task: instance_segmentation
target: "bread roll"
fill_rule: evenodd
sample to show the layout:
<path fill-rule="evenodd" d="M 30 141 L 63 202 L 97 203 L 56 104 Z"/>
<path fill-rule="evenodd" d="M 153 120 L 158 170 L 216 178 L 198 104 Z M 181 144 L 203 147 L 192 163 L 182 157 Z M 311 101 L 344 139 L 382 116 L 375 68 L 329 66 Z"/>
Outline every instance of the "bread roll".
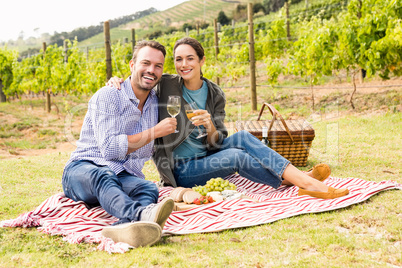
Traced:
<path fill-rule="evenodd" d="M 192 190 L 189 191 L 186 191 L 183 196 L 183 201 L 188 204 L 194 203 L 192 202 L 197 198 L 199 198 L 203 196 L 197 192 L 196 192 Z"/>

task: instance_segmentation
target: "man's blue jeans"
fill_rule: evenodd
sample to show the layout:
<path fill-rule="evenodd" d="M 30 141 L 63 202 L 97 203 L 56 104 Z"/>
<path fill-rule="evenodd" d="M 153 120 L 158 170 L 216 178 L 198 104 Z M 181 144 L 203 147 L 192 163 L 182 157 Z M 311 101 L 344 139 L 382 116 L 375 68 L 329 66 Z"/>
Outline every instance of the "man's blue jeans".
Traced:
<path fill-rule="evenodd" d="M 255 182 L 264 184 L 272 187 L 277 188 L 281 185 L 283 172 L 290 162 L 269 147 L 263 145 L 261 141 L 247 131 L 240 131 L 230 136 L 224 140 L 220 149 L 215 151 L 209 152 L 205 157 L 189 160 L 178 160 L 175 164 L 174 174 L 178 186 L 187 187 L 192 187 L 196 185 L 204 185 L 209 179 L 219 177 L 223 178 L 237 172 L 242 176 L 247 178 Z"/>
<path fill-rule="evenodd" d="M 138 221 L 140 214 L 146 205 L 157 203 L 159 192 L 155 183 L 134 176 L 125 171 L 122 172 L 117 175 L 107 166 L 99 166 L 90 161 L 81 160 L 72 162 L 65 168 L 62 179 L 63 191 L 67 197 L 76 201 L 83 201 L 90 207 L 101 206 L 108 213 L 120 219 L 119 223 L 134 221 Z"/>

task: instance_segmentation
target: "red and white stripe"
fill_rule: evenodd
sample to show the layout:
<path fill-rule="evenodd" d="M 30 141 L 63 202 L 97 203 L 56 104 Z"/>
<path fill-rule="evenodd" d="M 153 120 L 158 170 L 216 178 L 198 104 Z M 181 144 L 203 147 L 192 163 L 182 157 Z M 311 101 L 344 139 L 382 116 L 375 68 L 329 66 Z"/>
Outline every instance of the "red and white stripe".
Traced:
<path fill-rule="evenodd" d="M 298 188 L 282 186 L 277 189 L 264 185 L 252 182 L 238 175 L 233 175 L 227 178 L 230 182 L 235 183 L 239 192 L 243 193 L 253 199 L 245 199 L 229 200 L 203 205 L 189 210 L 173 212 L 167 221 L 164 228 L 164 234 L 183 234 L 213 232 L 236 228 L 259 225 L 302 214 L 320 212 L 338 209 L 362 202 L 382 191 L 393 189 L 402 189 L 402 185 L 392 181 L 373 182 L 355 178 L 341 178 L 329 177 L 324 183 L 335 188 L 349 188 L 350 194 L 340 198 L 328 200 L 314 198 L 309 196 L 298 196 Z M 17 218 L 0 222 L 0 227 L 38 227 L 39 230 L 52 235 L 64 235 L 64 240 L 70 243 L 98 243 L 97 249 L 106 251 L 110 253 L 125 253 L 130 247 L 124 243 L 115 243 L 110 239 L 103 237 L 100 230 L 118 220 L 99 207 L 88 210 L 83 202 L 75 202 L 61 194 L 52 195 L 33 211 L 22 214 Z M 160 189 L 159 200 L 171 193 L 173 187 L 165 187 Z"/>

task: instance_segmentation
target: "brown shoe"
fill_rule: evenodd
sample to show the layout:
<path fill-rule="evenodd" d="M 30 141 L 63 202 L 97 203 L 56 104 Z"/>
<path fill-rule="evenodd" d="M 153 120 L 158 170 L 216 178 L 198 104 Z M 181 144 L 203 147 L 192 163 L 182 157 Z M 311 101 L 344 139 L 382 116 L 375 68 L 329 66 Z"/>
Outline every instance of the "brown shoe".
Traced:
<path fill-rule="evenodd" d="M 345 188 L 338 189 L 331 187 L 329 187 L 327 192 L 311 191 L 306 190 L 301 188 L 299 188 L 298 196 L 307 195 L 318 198 L 325 199 L 332 199 L 344 196 L 349 194 L 349 190 Z"/>
<path fill-rule="evenodd" d="M 118 225 L 105 227 L 101 232 L 103 236 L 110 238 L 115 242 L 121 242 L 126 243 L 135 248 L 140 247 L 150 246 L 154 244 L 160 240 L 162 234 L 162 230 L 158 223 L 152 222 L 148 222 L 142 221 L 140 222 L 134 222 L 126 223 Z"/>
<path fill-rule="evenodd" d="M 308 172 L 312 171 L 312 173 L 310 176 L 320 181 L 323 181 L 329 177 L 331 173 L 331 171 L 330 167 L 326 164 L 324 162 L 313 167 L 312 169 L 308 170 Z"/>

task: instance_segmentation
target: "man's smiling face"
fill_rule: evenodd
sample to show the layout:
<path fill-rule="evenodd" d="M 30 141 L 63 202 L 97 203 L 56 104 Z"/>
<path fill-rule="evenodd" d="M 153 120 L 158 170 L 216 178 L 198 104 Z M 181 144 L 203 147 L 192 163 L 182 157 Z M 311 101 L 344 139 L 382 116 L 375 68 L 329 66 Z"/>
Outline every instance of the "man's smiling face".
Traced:
<path fill-rule="evenodd" d="M 145 46 L 139 50 L 135 62 L 132 59 L 130 62 L 131 76 L 131 82 L 133 89 L 137 88 L 141 90 L 149 91 L 157 85 L 161 78 L 163 73 L 164 60 L 164 56 L 162 52 L 149 46 Z"/>

